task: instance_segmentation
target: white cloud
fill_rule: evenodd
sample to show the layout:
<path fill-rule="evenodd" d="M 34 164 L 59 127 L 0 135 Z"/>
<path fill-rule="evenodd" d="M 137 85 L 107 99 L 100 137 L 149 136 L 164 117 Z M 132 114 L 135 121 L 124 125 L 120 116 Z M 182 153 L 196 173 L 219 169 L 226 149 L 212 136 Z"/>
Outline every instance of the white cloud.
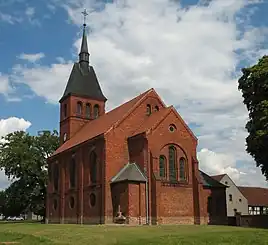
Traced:
<path fill-rule="evenodd" d="M 44 53 L 43 53 L 39 52 L 41 53 L 31 54 L 26 54 L 24 53 L 20 54 L 18 58 L 25 60 L 29 62 L 34 63 L 45 57 Z"/>
<path fill-rule="evenodd" d="M 26 130 L 31 126 L 31 122 L 28 121 L 22 118 L 12 117 L 5 119 L 0 119 L 0 140 L 1 141 L 3 142 L 3 138 L 2 140 L 1 137 L 5 136 L 6 135 L 15 131 L 19 131 L 21 130 L 25 131 Z M 7 177 L 5 176 L 4 171 L 1 171 L 0 169 L 0 190 L 6 188 L 10 183 Z"/>
<path fill-rule="evenodd" d="M 25 12 L 25 13 L 29 18 L 33 17 L 33 16 L 35 13 L 35 8 L 32 7 L 28 7 Z"/>
<path fill-rule="evenodd" d="M 19 18 L 15 16 L 8 14 L 0 12 L 0 22 L 2 21 L 10 24 L 14 24 L 22 21 L 22 18 Z"/>
<path fill-rule="evenodd" d="M 9 77 L 6 75 L 2 75 L 0 71 L 0 93 L 5 94 L 7 94 L 12 91 L 12 89 L 9 82 Z"/>
<path fill-rule="evenodd" d="M 254 164 L 249 156 L 245 152 L 245 139 L 246 133 L 244 128 L 247 118 L 247 112 L 242 102 L 242 95 L 237 89 L 237 78 L 241 75 L 236 69 L 243 59 L 249 63 L 256 62 L 257 55 L 263 54 L 266 50 L 260 50 L 260 42 L 264 41 L 267 34 L 267 29 L 253 27 L 250 22 L 251 11 L 247 12 L 245 8 L 251 1 L 247 0 L 221 0 L 207 1 L 206 5 L 198 4 L 183 9 L 177 1 L 159 0 L 130 0 L 107 3 L 102 11 L 93 11 L 99 1 L 89 0 L 68 0 L 62 5 L 66 10 L 71 21 L 80 26 L 82 22 L 81 10 L 85 7 L 91 12 L 88 20 L 91 31 L 89 38 L 89 47 L 91 54 L 91 62 L 94 66 L 101 85 L 108 100 L 108 108 L 114 107 L 150 87 L 154 87 L 168 104 L 174 104 L 186 122 L 198 125 L 194 130 L 199 139 L 200 149 L 206 148 L 211 150 L 199 153 L 213 155 L 212 150 L 218 160 L 217 169 L 208 158 L 203 156 L 203 166 L 210 166 L 210 171 L 228 171 L 234 177 L 237 169 L 237 175 L 242 178 L 244 170 L 237 162 L 244 161 L 254 169 Z M 72 64 L 61 60 L 60 64 L 53 64 L 48 67 L 40 66 L 28 67 L 16 66 L 14 70 L 17 82 L 27 83 L 37 95 L 44 97 L 51 102 L 56 103 L 62 94 L 68 78 Z M 257 173 L 259 184 L 263 184 L 264 179 L 258 170 Z M 81 40 L 77 40 L 74 45 L 77 54 Z M 239 28 L 243 23 L 243 30 Z"/>

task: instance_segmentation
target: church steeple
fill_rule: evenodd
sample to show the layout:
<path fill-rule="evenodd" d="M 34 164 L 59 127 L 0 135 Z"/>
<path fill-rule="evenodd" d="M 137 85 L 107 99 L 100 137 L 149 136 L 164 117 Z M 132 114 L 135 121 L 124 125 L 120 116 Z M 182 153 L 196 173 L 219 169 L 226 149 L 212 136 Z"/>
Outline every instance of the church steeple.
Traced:
<path fill-rule="evenodd" d="M 84 23 L 83 26 L 83 32 L 81 48 L 79 55 L 79 63 L 84 62 L 89 63 L 89 55 L 90 55 L 88 51 L 87 39 L 86 30 L 86 23 Z M 83 12 L 84 14 L 87 12 Z"/>
<path fill-rule="evenodd" d="M 84 124 L 101 116 L 105 114 L 105 104 L 107 100 L 103 93 L 99 83 L 95 72 L 93 67 L 89 63 L 89 55 L 87 42 L 86 27 L 85 18 L 87 14 L 86 10 L 82 13 L 84 16 L 83 32 L 81 48 L 79 55 L 79 62 L 75 62 L 67 83 L 65 90 L 62 97 L 59 101 L 61 105 L 60 110 L 60 140 L 62 145 L 66 140 L 71 138 Z"/>

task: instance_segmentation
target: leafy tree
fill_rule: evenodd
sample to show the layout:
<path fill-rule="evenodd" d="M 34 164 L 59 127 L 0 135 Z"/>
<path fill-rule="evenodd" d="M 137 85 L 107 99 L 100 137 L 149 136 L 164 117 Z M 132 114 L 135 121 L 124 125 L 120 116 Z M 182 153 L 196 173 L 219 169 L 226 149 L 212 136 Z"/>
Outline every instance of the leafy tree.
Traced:
<path fill-rule="evenodd" d="M 246 106 L 249 113 L 249 120 L 246 125 L 246 128 L 249 134 L 246 140 L 247 147 L 246 148 L 247 152 L 255 159 L 257 167 L 260 167 L 262 172 L 268 181 L 268 113 L 268 56 L 263 56 L 256 65 L 248 68 L 243 68 L 242 71 L 243 75 L 241 77 L 238 81 L 239 84 L 238 89 L 242 91 L 242 95 L 244 99 L 244 103 Z"/>
<path fill-rule="evenodd" d="M 45 206 L 46 186 L 48 173 L 47 172 L 47 158 L 59 147 L 59 139 L 57 131 L 49 132 L 51 131 L 42 131 L 36 136 L 32 136 L 27 133 L 22 131 L 11 133 L 4 137 L 3 141 L 0 145 L 0 168 L 4 168 L 5 174 L 14 181 L 6 191 L 6 205 L 16 213 L 18 208 L 18 212 L 23 212 L 31 211 L 37 214 L 45 216 Z M 14 203 L 15 201 L 20 203 L 19 207 L 15 208 Z"/>
<path fill-rule="evenodd" d="M 5 199 L 5 191 L 3 190 L 1 191 L 0 192 L 0 214 L 3 214 L 4 213 Z"/>

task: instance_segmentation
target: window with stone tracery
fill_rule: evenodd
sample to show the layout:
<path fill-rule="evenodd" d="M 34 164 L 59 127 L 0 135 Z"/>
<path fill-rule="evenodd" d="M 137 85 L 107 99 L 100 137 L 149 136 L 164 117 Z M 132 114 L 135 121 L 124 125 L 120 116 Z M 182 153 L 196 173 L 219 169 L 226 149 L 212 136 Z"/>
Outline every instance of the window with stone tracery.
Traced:
<path fill-rule="evenodd" d="M 97 156 L 95 152 L 93 150 L 90 155 L 90 159 L 88 160 L 90 160 L 89 165 L 90 163 L 90 179 L 91 183 L 96 183 L 97 181 Z"/>
<path fill-rule="evenodd" d="M 186 179 L 186 159 L 182 157 L 181 159 L 180 157 L 179 166 L 179 170 L 180 180 L 185 181 Z"/>
<path fill-rule="evenodd" d="M 76 167 L 75 156 L 72 156 L 72 158 L 70 162 L 69 171 L 69 178 L 70 186 L 71 188 L 75 188 L 76 184 Z"/>
<path fill-rule="evenodd" d="M 161 178 L 165 178 L 166 176 L 166 160 L 165 156 L 161 155 L 159 158 L 159 174 Z"/>
<path fill-rule="evenodd" d="M 174 181 L 178 180 L 177 179 L 177 175 L 176 160 L 176 151 L 175 147 L 171 146 L 169 148 L 169 180 Z"/>

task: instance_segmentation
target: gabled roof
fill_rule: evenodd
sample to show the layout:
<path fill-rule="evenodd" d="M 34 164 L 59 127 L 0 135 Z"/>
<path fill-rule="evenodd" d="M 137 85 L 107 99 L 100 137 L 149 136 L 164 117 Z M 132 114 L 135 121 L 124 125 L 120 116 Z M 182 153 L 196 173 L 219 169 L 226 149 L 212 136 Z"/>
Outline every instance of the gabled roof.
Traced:
<path fill-rule="evenodd" d="M 107 113 L 106 113 L 98 118 L 88 122 L 71 138 L 62 145 L 54 152 L 52 156 L 54 156 L 60 153 L 73 147 L 89 140 L 107 132 L 110 129 L 117 123 L 125 117 L 133 107 L 139 103 L 152 89 L 150 89 L 129 101 L 112 110 Z"/>
<path fill-rule="evenodd" d="M 136 164 L 137 163 L 128 163 L 111 179 L 111 183 L 116 183 L 124 181 L 131 181 L 142 182 L 146 182 L 147 179 L 143 172 L 140 169 Z"/>
<path fill-rule="evenodd" d="M 144 122 L 135 129 L 130 137 L 134 136 L 141 133 L 150 131 L 153 127 L 159 123 L 162 119 L 166 117 L 167 114 L 171 111 L 171 107 L 165 107 L 167 108 L 162 108 L 158 111 L 154 112 L 149 116 L 148 117 Z"/>
<path fill-rule="evenodd" d="M 212 178 L 220 182 L 222 179 L 226 174 L 220 174 L 222 175 L 217 175 L 211 176 Z"/>
<path fill-rule="evenodd" d="M 264 206 L 268 207 L 268 188 L 254 187 L 246 187 L 238 186 L 238 187 L 241 192 L 245 197 L 248 201 L 248 205 L 253 206 Z"/>
<path fill-rule="evenodd" d="M 105 101 L 107 100 L 105 96 L 103 94 L 96 75 L 93 67 L 86 64 L 82 65 L 80 64 L 82 63 L 74 63 L 68 82 L 63 95 L 61 99 L 60 98 L 60 102 L 66 97 L 69 95 L 77 95 L 83 97 L 89 97 L 92 99 L 100 100 L 101 101 Z"/>
<path fill-rule="evenodd" d="M 227 186 L 223 184 L 211 177 L 205 173 L 203 171 L 199 170 L 200 175 L 200 179 L 203 185 L 203 186 L 207 187 L 211 187 L 226 188 Z"/>

